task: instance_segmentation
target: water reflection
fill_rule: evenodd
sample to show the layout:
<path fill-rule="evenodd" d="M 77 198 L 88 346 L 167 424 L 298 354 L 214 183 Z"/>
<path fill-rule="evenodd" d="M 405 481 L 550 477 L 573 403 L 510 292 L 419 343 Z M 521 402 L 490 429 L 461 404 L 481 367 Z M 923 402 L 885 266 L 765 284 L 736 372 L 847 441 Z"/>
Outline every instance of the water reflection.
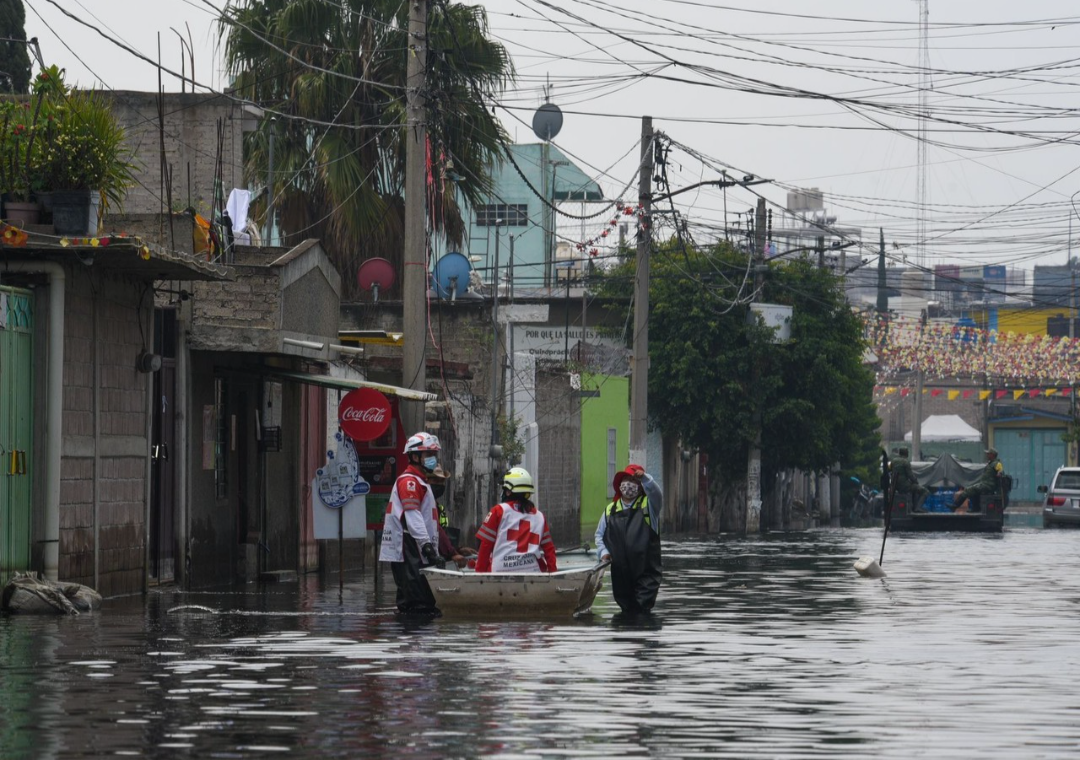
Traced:
<path fill-rule="evenodd" d="M 886 580 L 861 579 L 850 566 L 855 558 L 881 548 L 877 530 L 838 530 L 751 540 L 689 539 L 668 543 L 665 555 L 667 580 L 653 615 L 626 619 L 603 589 L 592 616 L 577 620 L 404 620 L 393 613 L 393 590 L 366 577 L 350 578 L 339 601 L 338 588 L 307 577 L 299 585 L 200 593 L 161 591 L 145 599 L 110 600 L 103 613 L 72 618 L 0 618 L 0 758 L 102 757 L 112 755 L 258 757 L 281 754 L 297 757 L 804 757 L 1062 757 L 1073 754 L 1080 740 L 1073 686 L 1080 671 L 1074 640 L 1079 632 L 1080 580 L 1073 571 L 1080 532 L 1011 530 L 1000 536 L 955 535 L 891 536 L 885 551 Z"/>

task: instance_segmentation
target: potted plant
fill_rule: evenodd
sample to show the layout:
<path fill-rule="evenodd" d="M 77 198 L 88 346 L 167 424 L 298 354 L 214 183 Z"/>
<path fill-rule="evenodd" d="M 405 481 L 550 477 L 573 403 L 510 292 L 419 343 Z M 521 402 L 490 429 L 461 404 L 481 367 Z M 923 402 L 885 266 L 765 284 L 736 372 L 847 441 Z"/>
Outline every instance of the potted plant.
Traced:
<path fill-rule="evenodd" d="M 55 233 L 77 235 L 96 234 L 101 213 L 114 204 L 119 207 L 128 188 L 134 184 L 130 150 L 124 144 L 124 131 L 113 114 L 110 102 L 100 93 L 92 91 L 70 91 L 53 100 L 53 109 L 42 122 L 41 173 L 45 187 L 52 189 L 53 223 Z"/>
<path fill-rule="evenodd" d="M 40 143 L 35 144 L 35 124 L 39 109 L 34 109 L 30 101 L 9 99 L 0 102 L 0 190 L 3 194 L 4 205 L 3 218 L 18 225 L 35 224 L 39 221 L 39 209 L 37 203 L 31 200 L 31 185 L 30 174 L 37 169 L 37 158 L 40 154 Z"/>

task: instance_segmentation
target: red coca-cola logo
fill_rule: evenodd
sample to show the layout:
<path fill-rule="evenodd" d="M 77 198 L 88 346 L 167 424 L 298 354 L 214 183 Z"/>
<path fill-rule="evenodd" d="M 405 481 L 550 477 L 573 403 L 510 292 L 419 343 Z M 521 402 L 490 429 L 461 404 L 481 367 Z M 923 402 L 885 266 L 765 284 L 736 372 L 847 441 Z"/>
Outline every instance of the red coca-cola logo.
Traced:
<path fill-rule="evenodd" d="M 339 403 L 339 424 L 345 434 L 357 441 L 373 441 L 385 433 L 391 423 L 391 406 L 389 400 L 380 392 L 371 388 L 361 388 L 350 391 Z"/>

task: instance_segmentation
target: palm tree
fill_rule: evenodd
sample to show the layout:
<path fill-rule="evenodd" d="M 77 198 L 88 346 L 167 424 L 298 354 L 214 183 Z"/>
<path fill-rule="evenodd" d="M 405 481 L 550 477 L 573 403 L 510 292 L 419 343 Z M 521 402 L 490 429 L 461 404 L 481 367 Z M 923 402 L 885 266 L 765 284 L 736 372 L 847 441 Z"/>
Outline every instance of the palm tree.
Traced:
<path fill-rule="evenodd" d="M 405 140 L 405 89 L 408 54 L 408 3 L 401 0 L 234 0 L 219 21 L 226 62 L 239 95 L 279 114 L 262 122 L 245 147 L 245 169 L 253 185 L 266 182 L 270 133 L 274 136 L 274 176 L 271 189 L 278 222 L 289 244 L 310 237 L 321 238 L 350 291 L 355 285 L 356 268 L 364 259 L 382 255 L 401 267 L 403 241 Z M 504 46 L 487 38 L 487 15 L 482 8 L 437 0 L 429 13 L 427 89 L 430 166 L 427 202 L 431 226 L 452 244 L 461 244 L 465 228 L 457 202 L 458 196 L 476 206 L 490 190 L 490 171 L 508 137 L 486 103 L 493 101 L 513 77 L 512 64 Z M 265 214 L 265 196 L 255 210 Z"/>

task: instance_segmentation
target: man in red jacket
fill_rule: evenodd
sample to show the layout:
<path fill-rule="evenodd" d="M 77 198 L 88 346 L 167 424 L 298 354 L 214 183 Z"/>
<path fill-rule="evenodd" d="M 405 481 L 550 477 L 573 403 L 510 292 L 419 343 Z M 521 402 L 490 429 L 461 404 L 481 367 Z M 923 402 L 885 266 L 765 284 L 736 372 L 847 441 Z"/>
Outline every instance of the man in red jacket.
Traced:
<path fill-rule="evenodd" d="M 555 572 L 557 568 L 555 547 L 545 518 L 530 499 L 535 490 L 531 475 L 524 468 L 514 467 L 503 477 L 503 503 L 493 506 L 477 534 L 480 544 L 476 566 L 476 572 Z"/>

